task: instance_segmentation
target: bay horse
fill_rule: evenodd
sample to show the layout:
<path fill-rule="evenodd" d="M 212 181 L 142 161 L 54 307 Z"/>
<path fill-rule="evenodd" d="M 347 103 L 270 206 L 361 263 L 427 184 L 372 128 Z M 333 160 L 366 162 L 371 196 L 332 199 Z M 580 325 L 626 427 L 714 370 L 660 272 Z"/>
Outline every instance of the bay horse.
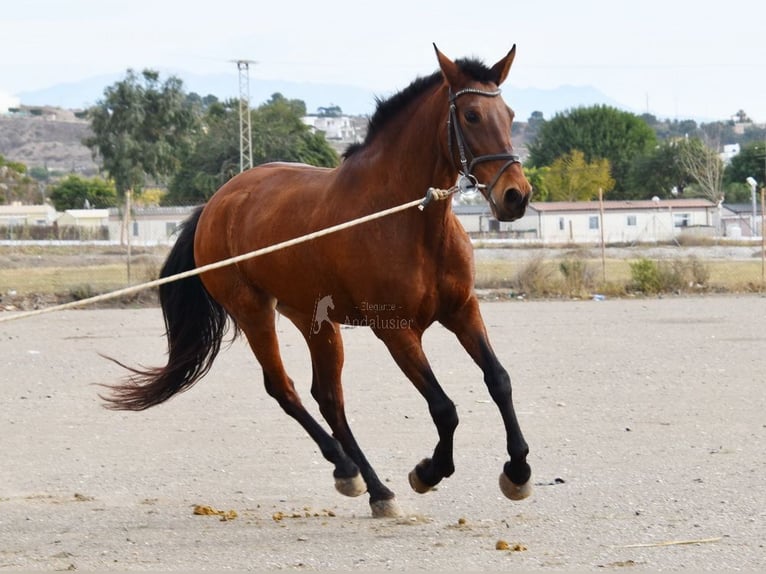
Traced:
<path fill-rule="evenodd" d="M 373 517 L 398 516 L 395 494 L 382 483 L 352 434 L 345 415 L 341 375 L 344 358 L 340 324 L 368 325 L 426 401 L 439 438 L 431 456 L 419 462 L 409 474 L 409 483 L 416 492 L 425 493 L 454 472 L 453 436 L 459 421 L 456 408 L 435 377 L 422 348 L 422 333 L 437 320 L 450 330 L 481 369 L 490 395 L 499 409 L 505 428 L 508 459 L 500 475 L 500 490 L 510 499 L 519 500 L 531 494 L 528 448 L 513 408 L 510 378 L 490 344 L 473 286 L 473 246 L 447 201 L 434 201 L 421 210 L 409 209 L 255 259 L 243 261 L 163 285 L 159 290 L 169 347 L 166 367 L 136 368 L 103 397 L 109 409 L 142 410 L 158 404 L 191 387 L 209 371 L 231 321 L 236 334 L 243 332 L 262 369 L 266 392 L 305 429 L 334 468 L 336 490 L 353 497 L 368 492 Z M 514 59 L 516 47 L 490 68 L 477 59 L 450 60 L 434 45 L 439 69 L 384 100 L 378 99 L 364 142 L 348 147 L 339 166 L 333 169 L 286 163 L 263 164 L 233 177 L 186 221 L 161 270 L 163 278 L 300 236 L 418 198 L 429 188 L 449 188 L 458 180 L 462 188 L 480 189 L 497 220 L 510 221 L 523 216 L 532 191 L 511 142 L 512 113 L 499 94 Z M 275 325 L 278 312 L 290 319 L 302 333 L 309 348 L 313 371 L 311 392 L 332 434 L 307 412 L 282 362 Z"/>

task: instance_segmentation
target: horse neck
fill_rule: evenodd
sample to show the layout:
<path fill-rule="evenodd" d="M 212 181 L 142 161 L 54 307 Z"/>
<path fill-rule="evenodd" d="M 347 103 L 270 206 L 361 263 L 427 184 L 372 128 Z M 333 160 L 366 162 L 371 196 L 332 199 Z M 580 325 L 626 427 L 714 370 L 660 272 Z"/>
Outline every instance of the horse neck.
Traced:
<path fill-rule="evenodd" d="M 384 130 L 376 136 L 375 140 L 360 158 L 360 166 L 373 174 L 382 174 L 379 184 L 386 198 L 406 202 L 425 195 L 429 187 L 445 189 L 454 184 L 457 173 L 455 167 L 448 162 L 444 152 L 446 145 L 446 116 L 447 92 L 440 87 L 421 96 L 395 117 L 390 119 Z"/>

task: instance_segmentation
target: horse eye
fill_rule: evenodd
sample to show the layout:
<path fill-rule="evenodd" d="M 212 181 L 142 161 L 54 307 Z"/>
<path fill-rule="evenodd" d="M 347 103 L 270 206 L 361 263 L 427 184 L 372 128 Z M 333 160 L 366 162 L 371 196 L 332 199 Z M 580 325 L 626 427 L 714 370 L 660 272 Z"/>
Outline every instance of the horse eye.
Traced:
<path fill-rule="evenodd" d="M 465 119 L 468 123 L 475 124 L 479 122 L 480 121 L 480 117 L 478 113 L 472 110 L 467 110 L 464 115 Z"/>

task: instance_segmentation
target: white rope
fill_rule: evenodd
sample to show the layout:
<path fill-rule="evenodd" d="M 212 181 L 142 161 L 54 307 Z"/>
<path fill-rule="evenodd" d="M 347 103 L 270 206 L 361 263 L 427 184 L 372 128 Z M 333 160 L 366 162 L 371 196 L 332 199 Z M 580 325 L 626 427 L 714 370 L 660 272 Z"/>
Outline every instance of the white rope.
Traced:
<path fill-rule="evenodd" d="M 80 300 L 26 312 L 16 313 L 0 316 L 0 323 L 83 306 L 127 295 L 200 274 L 209 271 L 250 259 L 302 243 L 327 235 L 370 221 L 381 218 L 417 206 L 424 205 L 430 200 L 429 196 L 436 200 L 446 199 L 452 193 L 454 188 L 450 190 L 448 194 L 443 194 L 444 190 L 437 190 L 430 187 L 427 199 L 418 199 L 384 210 L 343 223 L 328 227 L 318 231 L 243 254 L 170 276 L 161 278 L 153 281 Z"/>

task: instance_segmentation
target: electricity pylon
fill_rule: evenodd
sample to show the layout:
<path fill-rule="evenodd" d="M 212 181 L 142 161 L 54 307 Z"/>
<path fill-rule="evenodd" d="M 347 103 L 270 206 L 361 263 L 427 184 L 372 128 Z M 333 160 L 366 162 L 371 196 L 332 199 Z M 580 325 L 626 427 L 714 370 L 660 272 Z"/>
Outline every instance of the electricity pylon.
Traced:
<path fill-rule="evenodd" d="M 250 109 L 249 76 L 249 66 L 256 63 L 255 61 L 241 59 L 236 61 L 239 78 L 239 122 L 240 144 L 240 172 L 244 171 L 253 167 L 252 142 L 251 118 Z"/>

